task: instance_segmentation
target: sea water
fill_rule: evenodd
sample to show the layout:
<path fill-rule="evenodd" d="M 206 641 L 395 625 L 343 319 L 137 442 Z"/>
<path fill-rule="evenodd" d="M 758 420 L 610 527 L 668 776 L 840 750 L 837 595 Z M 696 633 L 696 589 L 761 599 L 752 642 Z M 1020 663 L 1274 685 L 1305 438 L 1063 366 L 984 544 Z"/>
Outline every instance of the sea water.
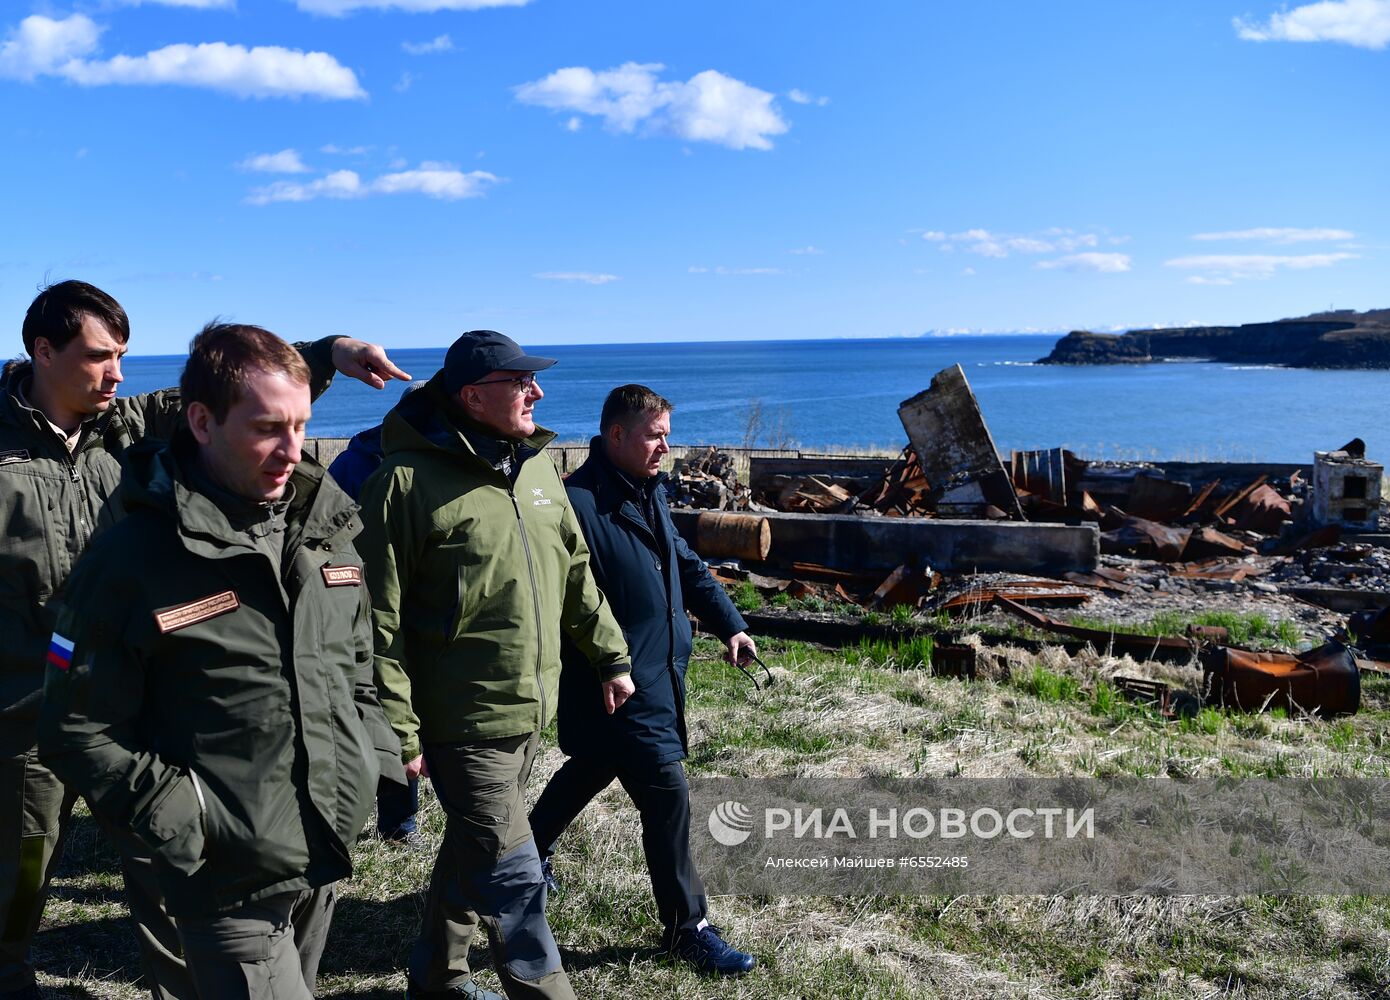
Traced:
<path fill-rule="evenodd" d="M 537 421 L 567 440 L 583 440 L 595 433 L 602 400 L 612 387 L 633 381 L 649 386 L 673 402 L 673 443 L 796 448 L 808 451 L 902 447 L 906 438 L 896 411 L 901 402 L 928 387 L 933 374 L 953 364 L 962 365 L 1000 452 L 1066 446 L 1086 458 L 1303 462 L 1361 436 L 1373 460 L 1390 461 L 1390 372 L 1314 370 L 1201 362 L 1079 367 L 1034 364 L 1051 350 L 1055 337 L 982 335 L 904 339 L 728 342 L 558 346 L 526 344 L 528 351 L 560 360 L 538 379 L 545 395 L 536 406 Z M 315 406 L 310 435 L 341 438 L 379 422 L 404 388 L 403 382 L 379 392 L 341 376 Z M 129 357 L 122 395 L 176 384 L 182 357 Z M 392 351 L 393 360 L 417 378 L 427 378 L 441 366 L 445 347 Z"/>

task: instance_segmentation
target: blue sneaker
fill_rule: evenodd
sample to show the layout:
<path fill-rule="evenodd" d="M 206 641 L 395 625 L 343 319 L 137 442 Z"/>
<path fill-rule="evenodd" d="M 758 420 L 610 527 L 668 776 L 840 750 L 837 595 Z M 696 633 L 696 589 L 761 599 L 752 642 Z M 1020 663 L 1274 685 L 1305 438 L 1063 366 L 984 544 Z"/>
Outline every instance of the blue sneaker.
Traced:
<path fill-rule="evenodd" d="M 679 931 L 670 952 L 672 956 L 690 964 L 702 973 L 723 976 L 740 976 L 750 971 L 757 965 L 754 955 L 739 951 L 728 944 L 722 939 L 719 929 L 709 923 L 701 929 L 696 931 L 686 930 Z"/>
<path fill-rule="evenodd" d="M 551 860 L 548 856 L 541 859 L 541 875 L 549 896 L 558 896 L 561 891 L 561 884 L 555 874 L 553 868 Z"/>

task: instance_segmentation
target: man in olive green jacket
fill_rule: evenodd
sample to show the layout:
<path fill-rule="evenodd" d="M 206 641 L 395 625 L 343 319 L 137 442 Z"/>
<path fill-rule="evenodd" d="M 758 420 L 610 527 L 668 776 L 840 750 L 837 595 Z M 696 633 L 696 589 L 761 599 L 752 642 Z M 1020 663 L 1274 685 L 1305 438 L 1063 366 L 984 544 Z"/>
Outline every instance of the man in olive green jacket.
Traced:
<path fill-rule="evenodd" d="M 524 790 L 541 731 L 556 708 L 562 631 L 594 665 L 612 712 L 632 693 L 626 644 L 589 568 L 588 552 L 556 468 L 543 449 L 555 435 L 536 426 L 532 410 L 543 394 L 534 374 L 555 362 L 526 355 L 515 342 L 491 330 L 464 334 L 449 350 L 444 367 L 423 389 L 401 400 L 383 424 L 384 463 L 361 488 L 363 532 L 358 541 L 373 605 L 377 683 L 384 710 L 400 738 L 408 773 L 428 773 L 447 816 L 445 840 L 435 867 L 420 936 L 410 958 L 408 997 L 494 998 L 473 982 L 466 959 L 477 923 L 486 923 L 503 987 L 510 998 L 573 999 L 544 915 L 545 888 L 525 809 Z"/>
<path fill-rule="evenodd" d="M 310 405 L 309 369 L 289 345 L 260 328 L 212 323 L 195 339 L 181 384 L 188 420 L 169 443 L 146 441 L 128 450 L 122 488 L 128 516 L 98 537 L 74 569 L 47 655 L 48 673 L 40 727 L 40 756 L 105 822 L 130 831 L 153 852 L 160 888 L 174 918 L 199 1000 L 308 1000 L 333 909 L 333 884 L 351 872 L 350 849 L 371 809 L 379 774 L 404 783 L 398 742 L 381 712 L 373 684 L 369 608 L 353 539 L 360 527 L 353 503 L 318 466 L 300 457 Z"/>
<path fill-rule="evenodd" d="M 28 947 L 38 925 L 73 797 L 37 758 L 36 735 L 45 653 L 54 624 L 47 603 L 62 594 L 70 569 L 89 543 L 99 521 L 118 513 L 109 503 L 120 479 L 120 457 L 131 444 L 145 437 L 166 438 L 183 421 L 178 391 L 164 391 L 128 398 L 115 397 L 131 329 L 125 311 L 110 295 L 84 282 L 65 281 L 47 288 L 34 299 L 23 322 L 23 343 L 31 360 L 8 363 L 0 380 L 0 521 L 7 535 L 0 553 L 0 1000 L 38 997 Z M 181 1000 L 189 996 L 175 937 L 148 877 L 148 860 L 117 837 L 147 985 L 159 1000 Z M 334 368 L 381 388 L 381 376 L 403 377 L 378 346 L 345 338 L 328 338 L 298 347 L 310 365 L 314 396 L 328 387 Z"/>

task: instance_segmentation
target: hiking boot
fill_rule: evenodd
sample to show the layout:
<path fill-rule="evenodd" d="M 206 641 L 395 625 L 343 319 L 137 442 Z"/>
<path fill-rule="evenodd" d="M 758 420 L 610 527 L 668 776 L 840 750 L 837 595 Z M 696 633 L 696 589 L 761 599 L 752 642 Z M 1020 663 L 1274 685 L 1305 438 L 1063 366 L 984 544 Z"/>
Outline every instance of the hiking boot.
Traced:
<path fill-rule="evenodd" d="M 479 987 L 471 978 L 440 990 L 425 991 L 408 983 L 405 995 L 406 1000 L 506 1000 L 501 995 Z"/>
<path fill-rule="evenodd" d="M 690 964 L 702 973 L 723 976 L 738 976 L 750 971 L 757 965 L 754 955 L 739 951 L 728 944 L 722 938 L 719 929 L 712 925 L 708 924 L 699 930 L 680 930 L 670 951 L 672 956 Z"/>
<path fill-rule="evenodd" d="M 551 859 L 547 857 L 542 859 L 540 868 L 542 878 L 547 890 L 548 895 L 553 896 L 558 896 L 561 891 L 561 885 L 554 872 Z"/>

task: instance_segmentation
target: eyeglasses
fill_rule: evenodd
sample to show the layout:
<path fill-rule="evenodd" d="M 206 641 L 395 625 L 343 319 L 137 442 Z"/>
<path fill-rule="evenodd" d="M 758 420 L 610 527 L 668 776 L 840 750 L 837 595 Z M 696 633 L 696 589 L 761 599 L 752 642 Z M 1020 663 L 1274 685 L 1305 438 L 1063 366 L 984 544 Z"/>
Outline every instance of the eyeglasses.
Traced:
<path fill-rule="evenodd" d="M 511 383 L 522 393 L 529 393 L 536 385 L 536 377 L 534 372 L 515 377 L 483 380 L 473 383 L 475 385 L 481 385 Z"/>

